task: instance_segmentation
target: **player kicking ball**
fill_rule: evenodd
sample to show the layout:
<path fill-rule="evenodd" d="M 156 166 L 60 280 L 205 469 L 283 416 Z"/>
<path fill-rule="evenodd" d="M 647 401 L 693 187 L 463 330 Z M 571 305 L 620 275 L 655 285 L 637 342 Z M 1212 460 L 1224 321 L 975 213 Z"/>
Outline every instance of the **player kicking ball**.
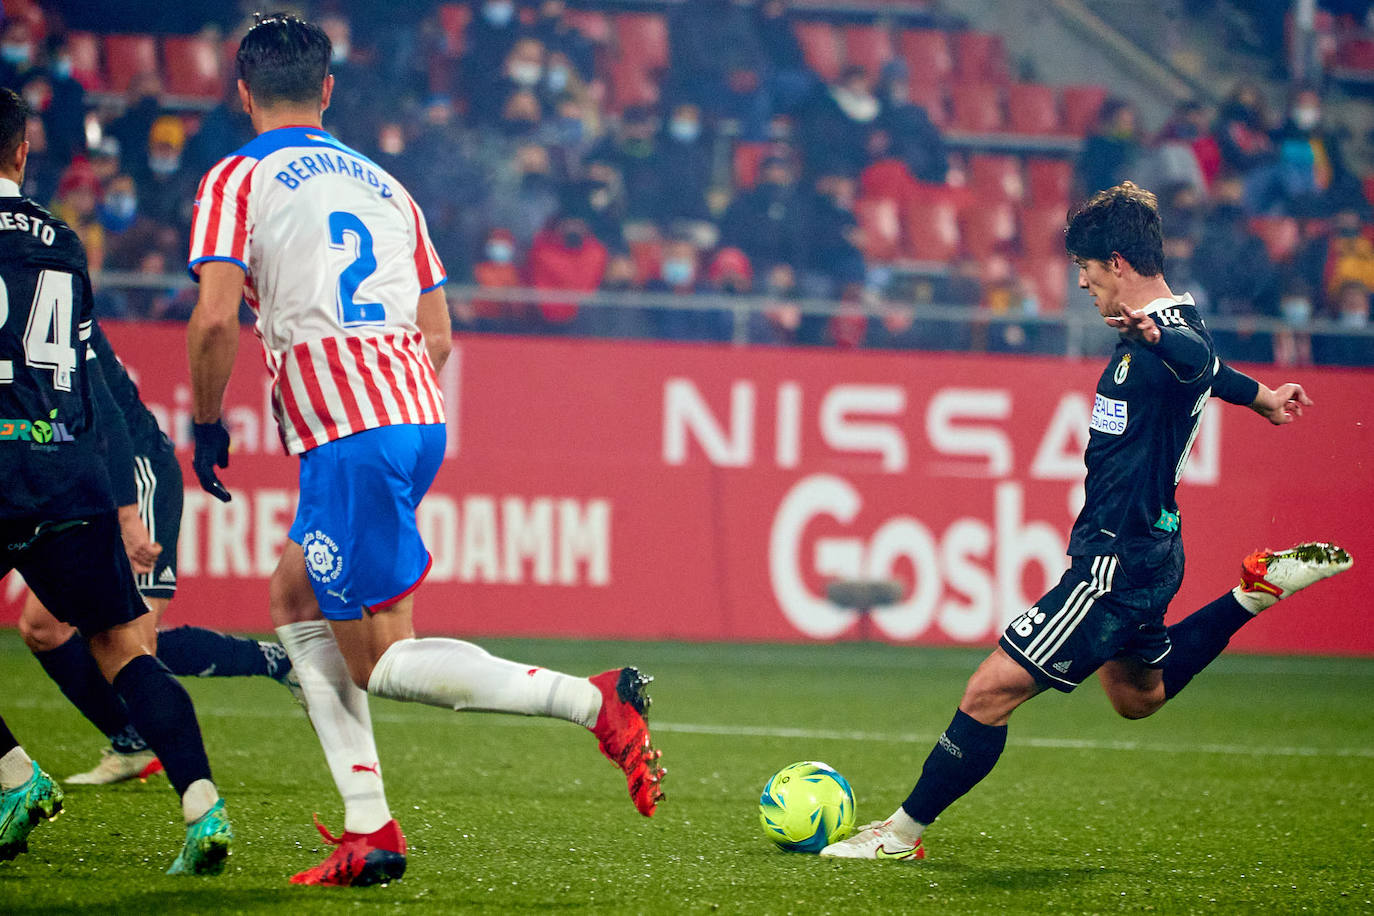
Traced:
<path fill-rule="evenodd" d="M 588 680 L 497 658 L 469 642 L 414 636 L 413 595 L 431 563 L 416 526 L 415 510 L 440 468 L 446 441 L 442 398 L 436 374 L 452 346 L 442 270 L 419 209 L 394 178 L 323 131 L 320 118 L 333 90 L 329 40 L 318 27 L 290 16 L 263 17 L 244 37 L 237 52 L 238 90 L 258 137 L 211 168 L 200 185 L 189 262 L 201 288 L 188 330 L 196 440 L 194 467 L 203 488 L 221 500 L 230 499 L 214 470 L 228 465 L 229 436 L 219 417 L 239 338 L 237 312 L 241 296 L 257 312 L 257 327 L 273 377 L 272 402 L 283 444 L 300 459 L 299 505 L 285 550 L 270 583 L 270 614 L 300 680 L 309 713 L 345 807 L 343 836 L 320 833 L 338 847 L 322 864 L 293 876 L 292 883 L 360 886 L 386 882 L 404 873 L 406 842 L 387 805 L 367 707 L 367 694 L 444 707 L 563 718 L 591 729 L 604 753 L 623 770 L 637 811 L 653 815 L 663 775 L 645 720 L 647 679 L 632 668 L 613 669 Z"/>
<path fill-rule="evenodd" d="M 104 424 L 95 395 L 105 384 L 97 360 L 87 360 L 93 305 L 84 249 L 72 229 L 20 194 L 29 146 L 24 134 L 29 108 L 12 90 L 0 89 L 0 289 L 0 425 L 0 578 L 16 569 L 47 608 L 82 634 L 101 676 L 121 699 L 133 724 L 162 762 L 180 801 L 186 825 L 185 842 L 169 874 L 214 874 L 223 870 L 233 833 L 213 780 L 191 698 L 150 651 L 144 638 L 146 610 L 124 548 L 100 438 Z M 6 810 L 20 806 L 13 768 L 7 763 L 0 779 Z"/>
<path fill-rule="evenodd" d="M 821 856 L 907 861 L 924 858 L 923 835 L 928 825 L 990 772 L 1005 747 L 1008 720 L 1015 708 L 1050 687 L 1068 693 L 1095 672 L 1119 715 L 1135 720 L 1155 713 L 1225 649 L 1232 634 L 1279 600 L 1352 566 L 1351 556 L 1335 545 L 1312 542 L 1281 551 L 1261 550 L 1243 559 L 1240 585 L 1172 626 L 1164 626 L 1165 611 L 1183 581 L 1183 548 L 1175 492 L 1210 396 L 1249 407 L 1277 426 L 1293 422 L 1311 402 L 1299 385 L 1290 382 L 1272 390 L 1221 363 L 1191 295 L 1174 296 L 1164 280 L 1161 226 L 1155 196 L 1127 182 L 1093 196 L 1069 215 L 1065 245 L 1079 267 L 1079 287 L 1088 290 L 1102 318 L 1122 335 L 1099 381 L 1086 451 L 1085 501 L 1069 541 L 1070 570 L 1035 606 L 1009 624 L 996 648 L 971 677 L 953 719 L 929 754 L 913 792 L 888 819 L 866 825 L 855 836 L 823 848 Z"/>

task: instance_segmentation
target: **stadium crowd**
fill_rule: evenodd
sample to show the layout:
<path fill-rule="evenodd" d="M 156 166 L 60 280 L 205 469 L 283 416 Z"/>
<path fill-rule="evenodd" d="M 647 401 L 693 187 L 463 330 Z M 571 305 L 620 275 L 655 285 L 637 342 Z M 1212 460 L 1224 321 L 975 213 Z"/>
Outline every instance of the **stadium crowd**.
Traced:
<path fill-rule="evenodd" d="M 1181 103 L 1158 132 L 1147 133 L 1132 102 L 1106 95 L 1075 159 L 1048 163 L 1065 185 L 1049 195 L 1050 222 L 1012 221 L 981 251 L 955 243 L 943 264 L 923 275 L 910 250 L 882 240 L 882 202 L 894 201 L 906 233 L 927 214 L 952 205 L 961 220 L 981 207 L 976 178 L 989 159 L 1011 164 L 1002 184 L 1018 196 L 1031 159 L 981 155 L 948 143 L 941 102 L 913 98 L 915 60 L 898 53 L 876 67 L 842 61 L 826 80 L 812 67 L 787 0 L 699 0 L 666 8 L 663 59 L 620 73 L 631 36 L 610 34 L 593 6 L 570 7 L 562 0 L 477 0 L 468 4 L 407 4 L 397 10 L 339 1 L 308 8 L 333 39 L 337 91 L 324 126 L 394 174 L 417 198 L 452 281 L 478 286 L 768 297 L 776 306 L 750 316 L 752 342 L 895 346 L 931 346 L 912 301 L 980 305 L 992 313 L 1059 312 L 1071 277 L 1057 236 L 1068 203 L 1127 178 L 1159 192 L 1171 285 L 1194 292 L 1207 314 L 1280 318 L 1293 333 L 1227 335 L 1232 358 L 1298 363 L 1374 363 L 1374 338 L 1304 334 L 1313 317 L 1355 328 L 1369 325 L 1374 253 L 1367 178 L 1349 167 L 1340 134 L 1326 122 L 1320 89 L 1295 86 L 1282 112 L 1269 111 L 1260 85 L 1241 82 L 1215 110 L 1201 100 Z M 85 241 L 93 271 L 127 271 L 158 278 L 181 270 L 197 183 L 211 163 L 252 137 L 231 81 L 215 106 L 188 106 L 166 91 L 158 72 L 135 73 L 122 95 L 87 90 L 69 41 L 78 29 L 107 34 L 132 27 L 125 4 L 93 5 L 87 10 L 9 3 L 0 41 L 0 84 L 19 90 L 34 109 L 26 193 L 49 204 Z M 706 340 L 730 340 L 735 332 L 728 310 L 592 308 L 556 301 L 527 304 L 451 296 L 455 328 L 513 333 L 571 333 Z M 105 317 L 185 320 L 194 295 L 152 283 L 101 288 L 99 306 Z M 181 24 L 220 46 L 242 33 L 251 7 L 186 3 Z M 1013 327 L 995 336 L 972 327 L 954 345 L 1016 350 L 1036 347 L 1038 329 Z M 1028 251 L 1056 257 L 1054 283 L 1023 272 Z M 805 314 L 789 301 L 821 298 L 846 303 L 835 315 Z"/>

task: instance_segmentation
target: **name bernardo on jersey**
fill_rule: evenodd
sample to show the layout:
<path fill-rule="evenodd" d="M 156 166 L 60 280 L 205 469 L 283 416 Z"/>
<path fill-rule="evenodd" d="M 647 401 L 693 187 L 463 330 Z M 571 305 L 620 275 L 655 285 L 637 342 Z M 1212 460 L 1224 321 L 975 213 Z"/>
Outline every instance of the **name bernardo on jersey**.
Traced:
<path fill-rule="evenodd" d="M 357 160 L 338 153 L 321 152 L 311 155 L 302 156 L 287 163 L 284 169 L 276 173 L 274 178 L 291 190 L 295 190 L 312 177 L 328 174 L 335 174 L 353 178 L 377 190 L 383 198 L 391 198 L 393 193 L 389 185 L 372 169 Z"/>

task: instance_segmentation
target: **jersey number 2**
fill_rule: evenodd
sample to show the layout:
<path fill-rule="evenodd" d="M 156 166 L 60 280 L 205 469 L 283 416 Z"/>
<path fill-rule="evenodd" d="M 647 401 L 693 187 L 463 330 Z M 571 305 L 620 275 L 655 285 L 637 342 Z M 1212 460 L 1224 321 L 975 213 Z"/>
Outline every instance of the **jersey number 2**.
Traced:
<path fill-rule="evenodd" d="M 26 362 L 30 367 L 52 370 L 54 388 L 60 391 L 71 391 L 73 373 L 76 367 L 76 351 L 72 343 L 73 317 L 73 278 L 71 274 L 54 270 L 42 270 L 39 276 L 23 339 Z M 0 327 L 7 322 L 9 314 L 8 288 L 0 278 Z M 14 379 L 12 361 L 0 359 L 0 384 L 11 384 Z"/>
<path fill-rule="evenodd" d="M 377 267 L 372 235 L 358 216 L 348 211 L 334 211 L 329 214 L 330 248 L 350 254 L 354 258 L 339 276 L 337 298 L 340 322 L 346 327 L 364 324 L 384 324 L 386 319 L 383 303 L 354 301 L 360 285 L 374 273 Z"/>

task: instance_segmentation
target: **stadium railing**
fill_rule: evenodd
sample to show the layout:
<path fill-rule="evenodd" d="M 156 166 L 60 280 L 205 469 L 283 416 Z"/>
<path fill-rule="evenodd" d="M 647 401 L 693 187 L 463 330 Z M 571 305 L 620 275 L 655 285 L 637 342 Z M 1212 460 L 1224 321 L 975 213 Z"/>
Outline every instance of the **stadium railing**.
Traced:
<path fill-rule="evenodd" d="M 976 339 L 992 340 L 991 345 L 975 345 L 973 349 L 1069 357 L 1097 356 L 1109 352 L 1118 336 L 1105 326 L 1095 311 L 1085 305 L 1060 311 L 1026 313 L 1014 310 L 995 312 L 976 306 L 942 304 L 893 299 L 858 302 L 811 299 L 783 299 L 762 295 L 694 294 L 558 290 L 517 287 L 498 288 L 452 283 L 445 286 L 449 302 L 480 302 L 532 306 L 542 303 L 575 305 L 579 308 L 728 313 L 732 330 L 730 344 L 751 345 L 752 316 L 787 307 L 809 316 L 844 317 L 863 316 L 878 323 L 896 313 L 927 331 L 921 344 L 892 343 L 883 348 L 967 350 L 966 338 L 940 329 L 993 331 L 1016 327 L 1049 331 L 1021 343 L 1000 342 L 986 333 Z M 1357 365 L 1374 365 L 1374 326 L 1350 327 L 1328 319 L 1314 319 L 1301 326 L 1271 317 L 1207 315 L 1208 328 L 1219 338 L 1245 341 L 1248 351 L 1277 337 L 1310 336 L 1364 341 L 1365 359 Z M 93 276 L 96 291 L 114 289 L 182 290 L 194 284 L 185 274 L 153 275 L 131 272 L 106 271 Z M 507 331 L 540 336 L 541 325 Z M 577 336 L 615 339 L 618 335 L 580 332 Z M 1269 361 L 1237 354 L 1236 361 Z M 559 333 L 558 326 L 545 326 L 549 333 Z"/>

